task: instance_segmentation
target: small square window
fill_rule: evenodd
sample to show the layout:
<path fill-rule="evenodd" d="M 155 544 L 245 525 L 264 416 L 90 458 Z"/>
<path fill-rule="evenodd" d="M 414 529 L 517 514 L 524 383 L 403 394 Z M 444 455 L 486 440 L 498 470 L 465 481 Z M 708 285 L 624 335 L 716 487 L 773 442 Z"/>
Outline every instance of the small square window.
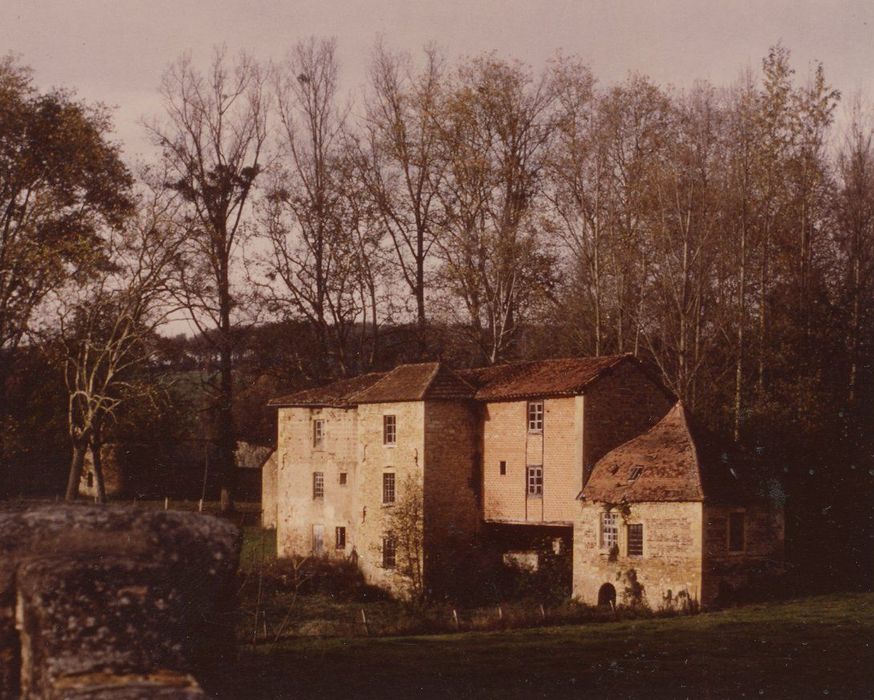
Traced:
<path fill-rule="evenodd" d="M 339 526 L 335 528 L 335 550 L 344 550 L 346 545 L 346 528 Z"/>
<path fill-rule="evenodd" d="M 396 544 L 394 539 L 389 537 L 383 537 L 382 558 L 382 562 L 383 568 L 390 569 L 394 569 L 396 566 Z"/>
<path fill-rule="evenodd" d="M 396 495 L 396 488 L 395 473 L 388 472 L 383 474 L 383 504 L 391 504 L 395 503 Z"/>
<path fill-rule="evenodd" d="M 339 475 L 339 485 L 343 486 L 347 485 L 347 473 L 345 472 L 340 472 Z"/>
<path fill-rule="evenodd" d="M 506 475 L 507 471 L 507 465 L 506 461 L 500 461 L 499 463 L 499 467 L 500 475 Z"/>
<path fill-rule="evenodd" d="M 527 403 L 528 429 L 529 432 L 542 432 L 544 419 L 544 405 L 543 401 L 533 401 Z"/>
<path fill-rule="evenodd" d="M 383 415 L 383 439 L 385 445 L 395 445 L 397 438 L 397 421 L 395 415 Z"/>
<path fill-rule="evenodd" d="M 643 467 L 634 467 L 631 471 L 628 478 L 628 482 L 632 482 L 637 480 L 641 475 L 643 471 Z"/>
<path fill-rule="evenodd" d="M 729 522 L 728 545 L 729 551 L 734 552 L 740 552 L 744 551 L 745 545 L 745 514 L 742 512 L 733 512 L 729 514 Z"/>
<path fill-rule="evenodd" d="M 538 498 L 542 497 L 543 489 L 543 470 L 541 464 L 527 467 L 527 494 L 529 498 Z"/>
<path fill-rule="evenodd" d="M 643 524 L 632 524 L 627 526 L 627 552 L 628 556 L 643 556 Z"/>
<path fill-rule="evenodd" d="M 313 472 L 313 500 L 324 499 L 324 472 Z"/>
<path fill-rule="evenodd" d="M 313 447 L 318 448 L 322 447 L 324 443 L 325 427 L 325 421 L 322 419 L 317 419 L 313 421 Z"/>

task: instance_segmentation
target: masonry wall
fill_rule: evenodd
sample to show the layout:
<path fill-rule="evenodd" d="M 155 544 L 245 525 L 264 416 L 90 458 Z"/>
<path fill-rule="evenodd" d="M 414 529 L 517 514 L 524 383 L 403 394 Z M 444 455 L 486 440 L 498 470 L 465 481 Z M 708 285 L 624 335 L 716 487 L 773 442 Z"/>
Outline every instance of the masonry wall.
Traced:
<path fill-rule="evenodd" d="M 574 529 L 573 595 L 586 604 L 597 605 L 601 587 L 608 583 L 615 588 L 617 604 L 631 604 L 631 597 L 627 591 L 634 577 L 643 587 L 643 601 L 654 609 L 676 605 L 686 599 L 700 600 L 702 585 L 702 528 L 703 508 L 701 502 L 667 503 L 633 503 L 626 521 L 619 514 L 619 553 L 614 558 L 600 544 L 600 523 L 604 504 L 588 502 L 582 504 Z M 643 524 L 643 556 L 627 556 L 627 524 Z"/>
<path fill-rule="evenodd" d="M 278 466 L 277 493 L 277 547 L 279 557 L 313 554 L 314 528 L 321 525 L 323 534 L 324 556 L 341 557 L 349 553 L 355 542 L 355 532 L 356 446 L 357 422 L 355 409 L 325 408 L 281 408 L 278 412 L 277 462 Z M 323 447 L 313 447 L 313 422 L 317 419 L 325 420 L 325 433 Z M 324 498 L 313 499 L 313 472 L 322 472 L 324 476 Z M 346 528 L 346 547 L 336 549 L 335 534 L 337 526 Z M 340 473 L 346 473 L 346 485 L 340 485 Z"/>
<path fill-rule="evenodd" d="M 584 459 L 587 480 L 595 463 L 608 452 L 644 432 L 660 420 L 674 404 L 673 400 L 634 363 L 626 361 L 620 363 L 588 389 L 585 394 Z"/>
<path fill-rule="evenodd" d="M 483 480 L 484 516 L 487 521 L 513 523 L 571 523 L 577 510 L 575 499 L 582 486 L 582 441 L 583 397 L 544 399 L 544 426 L 542 434 L 527 432 L 527 401 L 487 403 L 483 408 Z M 543 465 L 543 498 L 529 498 L 527 494 L 527 465 Z M 506 475 L 500 475 L 500 461 L 506 461 Z"/>
<path fill-rule="evenodd" d="M 424 518 L 425 570 L 426 585 L 433 593 L 450 592 L 467 582 L 480 524 L 480 504 L 478 496 L 481 485 L 479 443 L 479 407 L 472 402 L 430 401 L 425 404 Z"/>
<path fill-rule="evenodd" d="M 704 512 L 704 566 L 703 597 L 706 604 L 723 601 L 728 602 L 733 594 L 747 586 L 757 577 L 765 576 L 781 571 L 784 561 L 784 541 L 785 527 L 783 510 L 763 503 L 758 503 L 740 507 L 706 505 Z M 729 552 L 729 517 L 732 512 L 744 512 L 744 547 L 742 551 Z"/>
<path fill-rule="evenodd" d="M 261 527 L 272 529 L 277 528 L 278 506 L 277 496 L 278 484 L 278 460 L 277 451 L 273 451 L 262 467 L 261 472 Z"/>
<path fill-rule="evenodd" d="M 394 570 L 383 568 L 382 553 L 383 540 L 389 523 L 389 514 L 395 506 L 383 504 L 383 473 L 390 472 L 395 473 L 396 501 L 409 497 L 411 490 L 417 498 L 422 499 L 425 448 L 424 429 L 426 405 L 422 402 L 403 402 L 401 403 L 367 404 L 358 406 L 357 441 L 359 469 L 355 487 L 356 499 L 355 511 L 357 536 L 355 546 L 359 565 L 368 582 L 384 587 L 398 595 L 405 595 L 405 580 Z M 383 415 L 396 415 L 397 437 L 395 446 L 383 445 Z"/>

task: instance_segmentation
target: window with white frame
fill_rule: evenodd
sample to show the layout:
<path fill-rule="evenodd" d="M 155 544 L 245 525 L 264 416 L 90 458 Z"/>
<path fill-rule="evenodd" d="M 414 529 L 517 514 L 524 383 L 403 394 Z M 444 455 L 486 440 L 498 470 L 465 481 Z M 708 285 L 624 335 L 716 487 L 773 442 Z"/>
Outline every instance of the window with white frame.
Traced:
<path fill-rule="evenodd" d="M 382 567 L 388 569 L 394 569 L 396 566 L 396 543 L 394 539 L 390 537 L 383 537 L 382 556 Z"/>
<path fill-rule="evenodd" d="M 600 549 L 609 551 L 618 546 L 618 517 L 617 513 L 611 512 L 601 512 L 600 535 Z"/>
<path fill-rule="evenodd" d="M 383 439 L 384 445 L 395 445 L 397 441 L 397 419 L 396 415 L 383 415 Z"/>
<path fill-rule="evenodd" d="M 627 527 L 627 556 L 643 556 L 643 524 L 629 524 Z"/>
<path fill-rule="evenodd" d="M 336 526 L 335 529 L 335 550 L 344 550 L 346 545 L 346 528 L 342 526 Z"/>
<path fill-rule="evenodd" d="M 313 472 L 313 500 L 324 499 L 324 472 Z"/>
<path fill-rule="evenodd" d="M 394 472 L 387 472 L 383 474 L 383 504 L 394 504 L 396 499 L 396 480 Z"/>
<path fill-rule="evenodd" d="M 527 412 L 528 432 L 542 432 L 544 420 L 544 405 L 543 401 L 530 401 L 527 405 Z"/>
<path fill-rule="evenodd" d="M 542 497 L 543 489 L 543 469 L 541 465 L 529 465 L 527 468 L 527 494 L 529 498 L 538 498 Z"/>
<path fill-rule="evenodd" d="M 742 552 L 745 548 L 745 516 L 744 512 L 731 512 L 729 516 L 728 543 L 728 548 L 730 552 Z"/>
<path fill-rule="evenodd" d="M 320 448 L 324 445 L 325 423 L 324 419 L 315 419 L 313 422 L 313 448 Z"/>

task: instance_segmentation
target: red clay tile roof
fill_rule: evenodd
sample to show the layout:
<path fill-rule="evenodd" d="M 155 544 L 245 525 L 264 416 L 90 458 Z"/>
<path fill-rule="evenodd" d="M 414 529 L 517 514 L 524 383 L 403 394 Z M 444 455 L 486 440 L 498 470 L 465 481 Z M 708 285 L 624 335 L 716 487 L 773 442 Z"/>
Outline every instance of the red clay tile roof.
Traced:
<path fill-rule="evenodd" d="M 711 436 L 695 428 L 687 411 L 681 402 L 677 402 L 664 418 L 646 432 L 614 449 L 597 462 L 582 493 L 586 500 L 609 503 L 655 501 L 696 501 L 741 502 L 749 498 L 749 491 L 742 479 L 745 462 L 734 449 L 723 450 Z"/>
<path fill-rule="evenodd" d="M 379 381 L 355 395 L 353 400 L 357 403 L 380 403 L 414 401 L 429 399 L 464 399 L 473 397 L 474 388 L 449 368 L 437 362 L 401 365 L 384 375 Z"/>
<path fill-rule="evenodd" d="M 629 354 L 611 356 L 572 358 L 519 362 L 478 369 L 454 370 L 439 362 L 400 365 L 390 372 L 370 374 L 299 392 L 270 401 L 270 406 L 286 406 L 355 405 L 359 403 L 382 403 L 439 399 L 475 399 L 479 401 L 497 401 L 556 396 L 572 396 L 582 393 L 590 384 L 608 373 L 621 362 L 631 362 L 641 367 L 639 361 Z"/>
<path fill-rule="evenodd" d="M 590 384 L 622 361 L 639 362 L 630 355 L 614 355 L 597 357 L 568 358 L 514 363 L 461 372 L 461 376 L 478 388 L 475 398 L 482 401 L 499 401 L 531 397 L 570 396 L 579 394 Z"/>
<path fill-rule="evenodd" d="M 327 385 L 307 389 L 285 396 L 270 400 L 268 405 L 276 407 L 291 406 L 324 406 L 345 407 L 354 406 L 355 402 L 350 402 L 351 397 L 371 386 L 384 377 L 386 373 L 371 373 L 347 379 L 339 380 Z"/>

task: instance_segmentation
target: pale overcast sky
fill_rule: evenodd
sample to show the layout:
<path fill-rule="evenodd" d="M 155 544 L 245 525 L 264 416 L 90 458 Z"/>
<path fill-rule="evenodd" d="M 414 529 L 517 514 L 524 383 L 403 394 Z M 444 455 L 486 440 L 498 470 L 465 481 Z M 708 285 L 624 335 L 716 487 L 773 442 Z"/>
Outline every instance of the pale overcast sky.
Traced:
<path fill-rule="evenodd" d="M 689 0 L 632 1 L 628 0 L 365 0 L 344 2 L 325 0 L 0 0 L 0 53 L 13 52 L 34 69 L 38 86 L 71 86 L 84 98 L 116 106 L 116 130 L 129 158 L 143 154 L 147 146 L 138 119 L 161 110 L 156 91 L 164 67 L 183 52 L 191 51 L 195 59 L 205 64 L 213 45 L 225 43 L 233 50 L 244 49 L 262 58 L 280 58 L 294 41 L 312 35 L 337 38 L 345 85 L 352 90 L 364 81 L 368 53 L 379 33 L 391 47 L 415 51 L 431 40 L 445 48 L 451 57 L 493 50 L 539 67 L 558 49 L 581 56 L 603 83 L 621 80 L 630 70 L 645 73 L 660 82 L 684 86 L 701 77 L 721 85 L 733 81 L 744 66 L 758 67 L 769 46 L 781 40 L 792 52 L 794 66 L 803 78 L 814 59 L 822 60 L 830 81 L 846 94 L 859 90 L 874 97 L 874 2 L 867 0 L 849 2 Z"/>

